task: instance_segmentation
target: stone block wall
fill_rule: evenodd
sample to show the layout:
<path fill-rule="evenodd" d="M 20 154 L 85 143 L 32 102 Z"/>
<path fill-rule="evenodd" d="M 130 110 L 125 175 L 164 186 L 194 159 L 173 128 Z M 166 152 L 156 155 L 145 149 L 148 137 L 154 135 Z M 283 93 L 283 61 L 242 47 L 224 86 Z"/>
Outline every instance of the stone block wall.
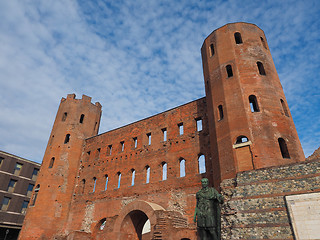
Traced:
<path fill-rule="evenodd" d="M 294 239 L 292 224 L 289 217 L 285 200 L 285 196 L 310 193 L 316 192 L 320 192 L 320 160 L 314 160 L 301 163 L 264 169 L 248 171 L 237 174 L 236 178 L 224 180 L 221 184 L 222 193 L 225 198 L 225 202 L 222 207 L 222 239 L 230 240 L 235 239 L 265 239 L 288 239 Z"/>

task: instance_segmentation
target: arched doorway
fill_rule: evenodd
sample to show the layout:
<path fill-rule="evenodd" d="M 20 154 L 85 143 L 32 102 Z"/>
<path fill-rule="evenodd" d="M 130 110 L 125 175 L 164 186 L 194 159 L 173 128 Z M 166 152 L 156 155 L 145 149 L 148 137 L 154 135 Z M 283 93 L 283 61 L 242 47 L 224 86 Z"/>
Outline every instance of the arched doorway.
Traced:
<path fill-rule="evenodd" d="M 151 231 L 145 227 L 147 222 L 150 222 L 148 217 L 143 211 L 139 210 L 133 210 L 125 217 L 122 223 L 120 233 L 121 231 L 121 239 L 139 240 L 146 239 L 146 235 Z"/>

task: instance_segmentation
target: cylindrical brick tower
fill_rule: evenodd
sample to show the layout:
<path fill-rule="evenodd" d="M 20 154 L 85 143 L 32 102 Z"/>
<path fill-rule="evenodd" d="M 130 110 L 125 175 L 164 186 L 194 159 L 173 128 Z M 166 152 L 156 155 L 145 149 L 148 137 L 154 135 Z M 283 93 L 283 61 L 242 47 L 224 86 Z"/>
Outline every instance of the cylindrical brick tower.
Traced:
<path fill-rule="evenodd" d="M 264 32 L 254 24 L 244 23 L 232 23 L 224 26 L 211 33 L 205 40 L 201 49 L 208 111 L 209 128 L 212 147 L 212 163 L 215 185 L 224 179 L 234 177 L 237 172 L 287 164 L 305 160 L 304 154 L 290 113 L 284 93 L 269 50 Z"/>
<path fill-rule="evenodd" d="M 98 102 L 94 104 L 91 103 L 91 98 L 83 95 L 81 99 L 75 99 L 75 94 L 69 94 L 66 99 L 62 98 L 48 143 L 36 185 L 25 219 L 25 223 L 21 231 L 19 239 L 53 239 L 53 235 L 64 231 L 77 175 L 85 138 L 97 135 L 100 122 L 101 112 L 101 106 Z"/>

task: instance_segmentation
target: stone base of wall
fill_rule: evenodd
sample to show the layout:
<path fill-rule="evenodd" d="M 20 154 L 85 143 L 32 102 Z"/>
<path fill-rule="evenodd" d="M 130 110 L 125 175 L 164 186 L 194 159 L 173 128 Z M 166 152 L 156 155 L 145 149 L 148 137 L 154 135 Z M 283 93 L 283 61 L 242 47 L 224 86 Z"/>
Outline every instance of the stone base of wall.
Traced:
<path fill-rule="evenodd" d="M 285 196 L 309 193 L 320 192 L 320 160 L 315 160 L 279 167 L 275 167 L 243 172 L 238 174 L 236 178 L 224 180 L 221 184 L 221 188 L 225 201 L 222 207 L 222 239 L 228 240 L 239 239 L 245 240 L 258 239 L 268 240 L 283 239 L 290 240 L 294 239 L 293 229 L 290 220 L 285 200 Z"/>

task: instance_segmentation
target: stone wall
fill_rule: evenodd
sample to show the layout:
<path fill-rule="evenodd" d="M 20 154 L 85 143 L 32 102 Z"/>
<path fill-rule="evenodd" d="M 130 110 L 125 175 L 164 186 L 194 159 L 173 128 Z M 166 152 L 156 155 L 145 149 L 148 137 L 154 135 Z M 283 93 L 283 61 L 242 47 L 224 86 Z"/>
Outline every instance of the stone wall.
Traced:
<path fill-rule="evenodd" d="M 236 178 L 224 180 L 221 184 L 222 193 L 225 198 L 225 202 L 222 207 L 222 239 L 230 240 L 235 239 L 294 239 L 292 227 L 288 213 L 284 196 L 317 192 L 320 192 L 320 160 L 307 161 L 302 163 L 264 169 L 243 172 L 238 174 Z"/>

